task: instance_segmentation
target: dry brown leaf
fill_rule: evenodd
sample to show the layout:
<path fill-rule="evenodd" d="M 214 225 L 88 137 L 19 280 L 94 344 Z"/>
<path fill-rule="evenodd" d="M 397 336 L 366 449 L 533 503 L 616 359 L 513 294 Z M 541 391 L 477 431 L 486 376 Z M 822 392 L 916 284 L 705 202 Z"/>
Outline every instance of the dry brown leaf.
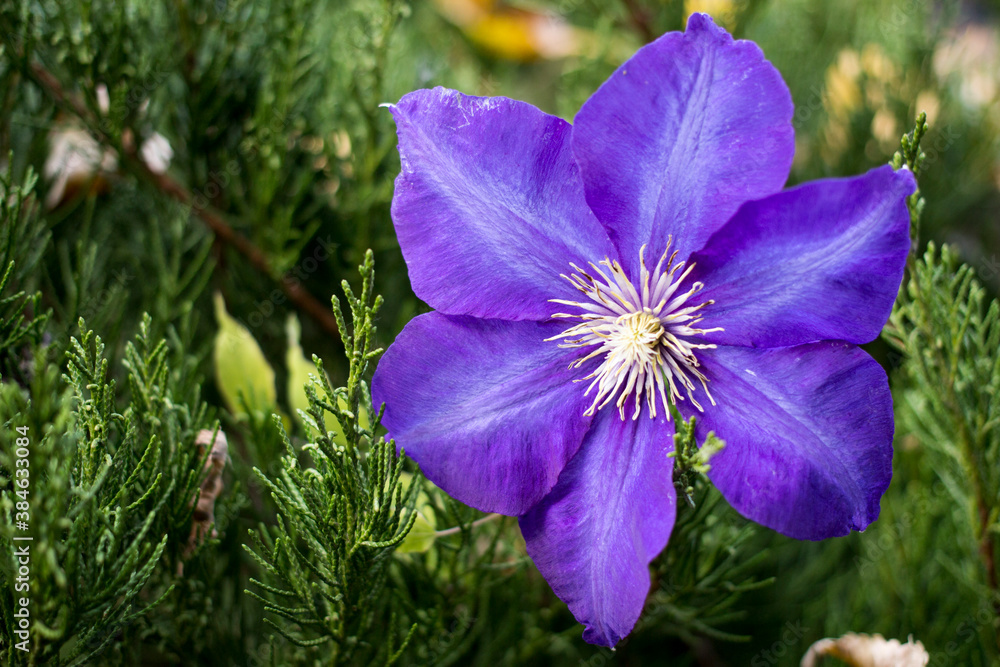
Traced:
<path fill-rule="evenodd" d="M 188 558 L 210 530 L 212 539 L 218 536 L 217 532 L 214 528 L 214 502 L 223 489 L 222 475 L 228 456 L 228 444 L 225 434 L 221 431 L 217 432 L 214 443 L 212 443 L 213 430 L 201 430 L 195 441 L 202 455 L 211 443 L 211 451 L 205 463 L 206 477 L 201 485 L 201 492 L 192 516 L 192 526 L 188 542 L 183 553 L 183 558 Z"/>

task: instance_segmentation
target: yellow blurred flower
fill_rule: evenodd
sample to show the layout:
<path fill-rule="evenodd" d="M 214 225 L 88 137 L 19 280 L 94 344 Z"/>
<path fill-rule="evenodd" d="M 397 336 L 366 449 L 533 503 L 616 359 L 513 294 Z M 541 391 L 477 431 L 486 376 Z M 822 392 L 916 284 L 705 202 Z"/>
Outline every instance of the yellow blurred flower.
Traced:
<path fill-rule="evenodd" d="M 924 90 L 919 93 L 916 99 L 915 106 L 915 112 L 919 113 L 922 111 L 926 113 L 927 122 L 931 125 L 935 125 L 940 107 L 940 100 L 937 94 L 931 90 Z"/>
<path fill-rule="evenodd" d="M 827 123 L 823 130 L 823 140 L 820 152 L 825 162 L 832 165 L 837 163 L 844 151 L 857 137 L 852 137 L 852 121 L 862 110 L 872 113 L 870 127 L 871 139 L 866 144 L 866 153 L 875 160 L 891 153 L 898 145 L 900 134 L 899 122 L 892 106 L 899 98 L 901 85 L 899 67 L 889 58 L 878 43 L 867 43 L 859 52 L 851 48 L 841 50 L 826 72 L 826 88 L 823 100 L 827 113 Z"/>
<path fill-rule="evenodd" d="M 880 147 L 884 150 L 893 150 L 898 143 L 901 135 L 894 113 L 884 108 L 878 110 L 872 119 L 871 130 L 873 137 L 880 143 Z"/>
<path fill-rule="evenodd" d="M 476 46 L 496 57 L 514 61 L 527 62 L 539 59 L 556 59 L 579 54 L 587 32 L 569 25 L 561 16 L 511 7 L 489 0 L 435 0 L 438 11 L 448 20 L 458 26 Z"/>
<path fill-rule="evenodd" d="M 851 49 L 844 49 L 838 55 L 836 62 L 827 69 L 826 76 L 826 93 L 824 104 L 831 115 L 839 117 L 846 117 L 860 106 L 861 100 L 861 95 L 857 80 L 861 72 L 860 62 L 857 53 Z"/>
<path fill-rule="evenodd" d="M 738 16 L 736 5 L 732 0 L 685 0 L 684 5 L 684 13 L 686 18 L 691 16 L 694 13 L 704 13 L 713 17 L 717 23 L 722 25 L 728 29 L 732 29 Z"/>
<path fill-rule="evenodd" d="M 882 82 L 892 82 L 897 76 L 897 70 L 896 66 L 884 53 L 879 45 L 875 43 L 868 43 L 863 47 L 861 55 L 861 66 L 865 74 L 870 77 Z"/>

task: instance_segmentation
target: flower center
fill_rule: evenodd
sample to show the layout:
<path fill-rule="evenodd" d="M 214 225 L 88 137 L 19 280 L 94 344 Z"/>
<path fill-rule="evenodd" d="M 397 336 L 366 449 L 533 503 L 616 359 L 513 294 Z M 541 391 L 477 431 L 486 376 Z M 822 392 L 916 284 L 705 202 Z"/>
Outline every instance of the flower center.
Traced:
<path fill-rule="evenodd" d="M 559 347 L 570 348 L 595 346 L 594 351 L 570 364 L 570 368 L 578 368 L 591 358 L 603 357 L 603 361 L 593 373 L 576 381 L 592 380 L 584 395 L 596 389 L 594 401 L 584 414 L 590 416 L 616 398 L 621 418 L 625 420 L 625 403 L 634 394 L 634 419 L 638 419 L 644 397 L 651 418 L 656 417 L 658 402 L 670 419 L 669 404 L 683 400 L 681 389 L 700 412 L 704 410 L 694 396 L 697 380 L 711 403 L 715 404 L 694 351 L 717 346 L 690 341 L 690 337 L 723 330 L 695 328 L 702 319 L 699 311 L 712 304 L 711 300 L 692 306 L 688 301 L 704 287 L 697 281 L 684 293 L 679 289 L 694 267 L 684 262 L 675 262 L 677 251 L 669 253 L 672 239 L 668 239 L 667 247 L 652 273 L 646 267 L 643 256 L 645 245 L 640 250 L 640 283 L 635 287 L 625 274 L 620 264 L 607 258 L 599 263 L 608 270 L 610 277 L 597 265 L 589 263 L 595 276 L 571 263 L 575 273 L 562 276 L 588 298 L 580 303 L 552 298 L 552 302 L 575 307 L 582 311 L 576 314 L 556 313 L 553 318 L 579 319 L 579 323 L 548 340 L 563 340 Z"/>

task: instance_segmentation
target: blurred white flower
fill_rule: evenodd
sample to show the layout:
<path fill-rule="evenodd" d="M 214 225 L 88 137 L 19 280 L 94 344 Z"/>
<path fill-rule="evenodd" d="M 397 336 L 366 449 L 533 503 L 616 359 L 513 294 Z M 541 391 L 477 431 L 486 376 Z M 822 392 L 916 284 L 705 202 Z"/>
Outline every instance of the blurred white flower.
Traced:
<path fill-rule="evenodd" d="M 929 662 L 929 655 L 920 641 L 914 642 L 911 636 L 905 645 L 895 639 L 887 640 L 878 634 L 872 635 L 849 633 L 838 639 L 825 638 L 813 644 L 801 661 L 801 667 L 815 667 L 820 656 L 829 656 L 834 657 L 854 667 L 925 667 Z"/>
<path fill-rule="evenodd" d="M 81 194 L 85 189 L 90 195 L 106 191 L 109 186 L 109 176 L 118 170 L 118 157 L 113 150 L 102 147 L 87 130 L 75 120 L 63 119 L 57 121 L 49 135 L 49 153 L 43 169 L 44 175 L 50 183 L 45 203 L 48 210 L 52 210 Z M 153 131 L 140 145 L 139 154 L 150 171 L 159 174 L 166 173 L 173 156 L 173 151 L 168 139 Z M 107 114 L 110 103 L 107 87 L 100 83 L 96 91 L 98 106 L 103 114 Z M 131 131 L 127 129 L 122 138 L 127 147 L 134 146 Z"/>
<path fill-rule="evenodd" d="M 173 157 L 173 150 L 167 139 L 158 133 L 154 132 L 149 138 L 145 140 L 141 146 L 140 151 L 143 160 L 152 173 L 161 174 L 166 172 Z"/>
<path fill-rule="evenodd" d="M 43 169 L 45 177 L 51 182 L 45 203 L 47 209 L 51 210 L 76 196 L 84 187 L 93 192 L 103 191 L 108 186 L 104 175 L 117 170 L 117 159 L 111 151 L 102 149 L 96 140 L 85 130 L 68 122 L 55 127 L 49 135 L 50 151 Z"/>

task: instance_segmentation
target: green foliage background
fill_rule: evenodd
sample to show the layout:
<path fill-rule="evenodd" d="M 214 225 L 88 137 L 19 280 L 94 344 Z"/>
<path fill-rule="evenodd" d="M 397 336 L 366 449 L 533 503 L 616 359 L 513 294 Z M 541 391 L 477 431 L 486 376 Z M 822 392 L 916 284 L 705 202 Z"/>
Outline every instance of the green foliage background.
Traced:
<path fill-rule="evenodd" d="M 0 3 L 0 298 L 0 649 L 7 664 L 254 665 L 274 664 L 539 665 L 795 665 L 813 640 L 855 631 L 923 641 L 934 665 L 999 665 L 997 551 L 1000 511 L 1000 65 L 1000 5 L 995 2 L 728 0 L 682 2 L 651 0 L 479 3 L 496 22 L 464 27 L 447 20 L 449 2 L 405 3 L 398 0 L 189 0 L 185 2 L 10 0 Z M 640 626 L 615 653 L 583 643 L 580 628 L 527 559 L 515 520 L 474 512 L 422 480 L 411 461 L 388 456 L 366 386 L 378 354 L 412 316 L 428 309 L 411 292 L 388 212 L 398 163 L 391 114 L 379 106 L 419 87 L 445 85 L 468 93 L 522 98 L 569 120 L 601 82 L 645 41 L 682 26 L 692 10 L 707 10 L 737 36 L 755 40 L 782 73 L 795 99 L 796 157 L 790 182 L 859 173 L 890 160 L 919 111 L 927 111 L 929 130 L 917 150 L 899 156 L 919 173 L 924 204 L 914 200 L 917 241 L 906 281 L 883 339 L 868 347 L 889 371 L 896 403 L 894 476 L 878 522 L 864 533 L 812 544 L 790 540 L 741 519 L 693 467 L 685 477 L 695 507 L 682 506 L 669 547 L 653 566 L 653 587 Z M 27 425 L 32 438 L 32 652 L 13 649 L 14 427 Z M 215 513 L 216 537 L 183 555 L 205 455 L 193 443 L 199 429 L 225 431 L 230 455 Z M 216 292 L 238 324 L 238 359 L 260 354 L 275 371 L 265 406 L 215 371 Z M 113 162 L 61 188 L 45 165 L 67 131 L 86 138 Z M 523 26 L 555 15 L 577 29 L 569 55 L 545 57 Z M 174 152 L 165 175 L 149 170 L 140 147 L 158 133 Z M 311 366 L 287 337 L 292 312 L 301 322 L 301 348 L 323 362 Z M 339 295 L 347 307 L 339 317 L 328 304 Z"/>

